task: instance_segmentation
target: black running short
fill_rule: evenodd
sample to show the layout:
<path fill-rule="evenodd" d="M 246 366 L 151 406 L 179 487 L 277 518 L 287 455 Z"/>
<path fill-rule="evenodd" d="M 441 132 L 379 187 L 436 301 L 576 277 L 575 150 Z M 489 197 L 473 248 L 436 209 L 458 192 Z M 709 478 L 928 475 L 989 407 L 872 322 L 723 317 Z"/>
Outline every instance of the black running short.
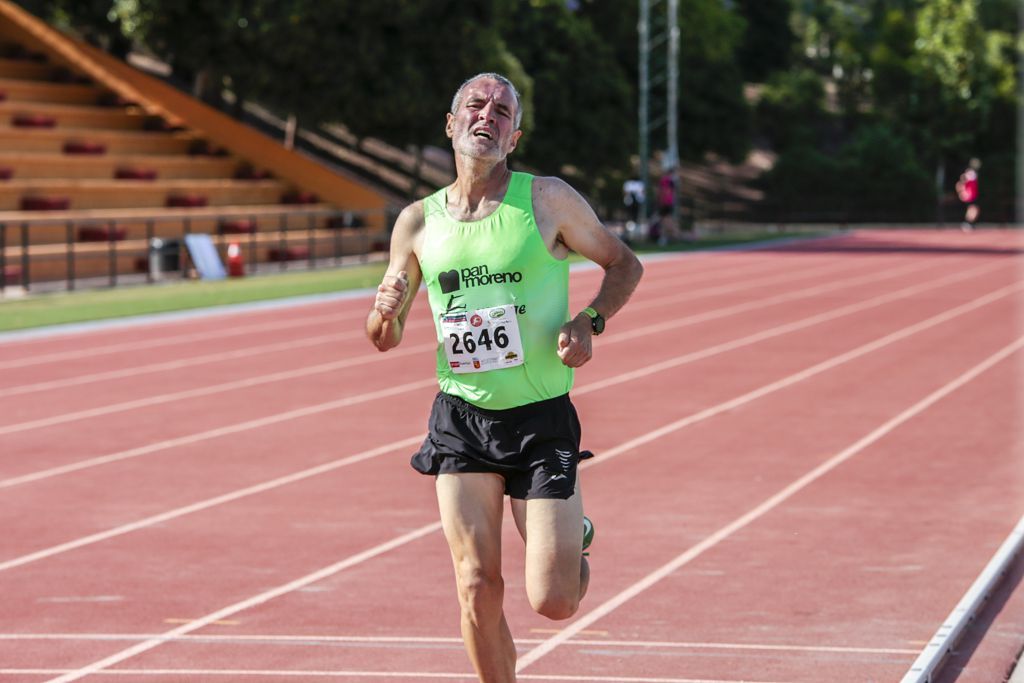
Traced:
<path fill-rule="evenodd" d="M 578 461 L 592 456 L 591 452 L 579 450 L 581 431 L 577 413 L 567 395 L 505 410 L 489 410 L 477 407 L 459 398 L 441 392 L 435 399 L 429 421 L 429 435 L 411 461 L 412 467 L 426 475 L 487 472 L 499 474 L 505 478 L 505 493 L 515 499 L 569 499 L 575 490 Z"/>

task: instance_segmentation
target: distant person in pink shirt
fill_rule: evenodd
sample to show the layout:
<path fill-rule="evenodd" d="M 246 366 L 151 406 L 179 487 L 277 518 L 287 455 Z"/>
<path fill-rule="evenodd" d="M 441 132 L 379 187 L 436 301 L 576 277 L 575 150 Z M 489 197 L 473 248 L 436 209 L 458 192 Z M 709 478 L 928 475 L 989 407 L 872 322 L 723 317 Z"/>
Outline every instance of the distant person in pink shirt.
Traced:
<path fill-rule="evenodd" d="M 982 163 L 976 158 L 972 158 L 966 170 L 961 175 L 956 185 L 957 196 L 966 206 L 965 216 L 960 228 L 966 232 L 973 229 L 979 215 L 979 208 L 976 203 L 978 198 L 978 172 Z"/>

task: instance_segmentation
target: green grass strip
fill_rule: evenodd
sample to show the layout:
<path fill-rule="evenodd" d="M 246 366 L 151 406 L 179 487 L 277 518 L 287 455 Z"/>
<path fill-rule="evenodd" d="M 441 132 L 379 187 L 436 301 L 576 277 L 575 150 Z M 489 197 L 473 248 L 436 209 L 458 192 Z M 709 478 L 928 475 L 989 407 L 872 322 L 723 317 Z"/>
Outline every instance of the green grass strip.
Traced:
<path fill-rule="evenodd" d="M 34 294 L 21 298 L 0 298 L 0 332 L 45 326 L 259 301 L 374 287 L 379 283 L 386 267 L 383 262 L 312 271 L 272 274 L 213 282 L 189 281 L 143 286 L 125 286 L 109 289 Z M 696 250 L 790 237 L 786 234 L 749 233 L 745 234 L 704 238 L 696 242 L 638 249 L 638 253 L 649 253 Z"/>
<path fill-rule="evenodd" d="M 0 301 L 0 332 L 57 324 L 79 322 L 259 301 L 372 287 L 379 283 L 386 267 L 384 262 L 340 268 L 294 273 L 285 273 L 219 281 L 185 281 L 147 286 L 126 286 L 113 289 L 50 293 Z"/>

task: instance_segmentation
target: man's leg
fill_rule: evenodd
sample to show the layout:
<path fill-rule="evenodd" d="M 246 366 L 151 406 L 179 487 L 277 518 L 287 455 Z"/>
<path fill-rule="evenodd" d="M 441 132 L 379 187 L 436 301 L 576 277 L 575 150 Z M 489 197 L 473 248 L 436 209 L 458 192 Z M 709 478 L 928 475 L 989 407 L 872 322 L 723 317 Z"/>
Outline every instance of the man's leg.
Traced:
<path fill-rule="evenodd" d="M 576 492 L 567 500 L 553 499 L 512 500 L 512 510 L 518 528 L 526 543 L 526 587 L 531 606 L 541 615 L 557 620 L 569 618 L 576 612 L 589 584 L 589 566 L 582 554 L 583 526 L 583 513 L 582 498 L 577 480 Z"/>
<path fill-rule="evenodd" d="M 504 480 L 500 475 L 485 473 L 464 473 L 460 474 L 442 474 L 437 477 L 436 487 L 443 528 L 451 550 L 461 610 L 461 627 L 466 649 L 482 683 L 510 683 L 515 681 L 516 650 L 503 611 L 503 580 L 501 574 L 501 530 L 504 494 Z"/>

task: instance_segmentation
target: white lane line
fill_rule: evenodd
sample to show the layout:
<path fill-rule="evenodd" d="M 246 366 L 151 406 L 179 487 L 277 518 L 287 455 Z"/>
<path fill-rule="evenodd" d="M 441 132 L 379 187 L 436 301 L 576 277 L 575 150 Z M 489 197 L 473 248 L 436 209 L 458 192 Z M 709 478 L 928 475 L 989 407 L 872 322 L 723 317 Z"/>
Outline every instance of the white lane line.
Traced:
<path fill-rule="evenodd" d="M 436 347 L 431 343 L 392 351 L 385 356 L 376 351 L 337 361 L 245 378 L 238 380 L 158 395 L 17 423 L 0 426 L 0 436 L 53 426 L 70 422 L 104 416 L 110 414 L 205 396 L 281 381 L 286 381 L 324 372 L 376 362 L 382 362 Z M 739 313 L 759 307 L 812 296 L 824 292 L 873 281 L 888 279 L 904 273 L 904 271 L 921 269 L 918 263 L 906 267 L 842 280 L 817 287 L 804 289 L 765 299 L 675 319 L 658 325 L 645 327 L 633 332 L 633 336 L 645 330 L 662 331 Z M 1003 264 L 994 263 L 950 276 L 959 279 L 969 277 L 977 271 L 995 269 Z M 621 333 L 612 336 L 603 343 L 627 340 Z M 686 293 L 666 297 L 672 300 L 687 298 Z"/>
<path fill-rule="evenodd" d="M 167 511 L 126 524 L 11 559 L 0 562 L 0 572 L 107 540 L 158 524 L 245 498 L 383 455 L 401 449 L 419 445 L 424 440 L 424 433 L 415 436 L 391 442 L 382 446 L 244 488 Z"/>
<path fill-rule="evenodd" d="M 141 365 L 29 384 L 0 388 L 0 398 L 68 387 L 128 377 L 136 377 L 146 373 L 163 372 L 205 364 L 253 357 L 267 353 L 296 350 L 300 348 L 365 337 L 365 332 L 360 329 L 347 332 L 296 338 L 274 343 L 182 358 L 170 361 Z M 687 290 L 683 292 L 634 303 L 634 308 L 645 308 L 683 300 L 689 302 L 699 296 L 710 296 L 813 276 L 819 272 L 836 272 L 835 266 L 829 265 L 817 269 L 787 270 L 784 274 L 746 281 L 742 283 Z M 410 320 L 406 327 L 406 332 L 423 326 L 423 319 Z M 660 285 L 662 289 L 669 287 L 679 291 L 681 282 L 674 281 Z M 902 273 L 902 269 L 894 269 L 885 274 L 890 277 Z M 652 291 L 648 286 L 646 293 Z M 912 270 L 919 270 L 919 265 Z"/>
<path fill-rule="evenodd" d="M 817 468 L 788 487 L 758 508 L 709 537 L 704 541 L 682 555 L 674 562 L 660 569 L 643 581 L 633 586 L 588 614 L 526 654 L 520 661 L 519 668 L 525 667 L 581 632 L 592 623 L 613 610 L 621 604 L 648 587 L 647 582 L 651 586 L 676 568 L 676 563 L 680 566 L 703 552 L 774 507 L 824 473 L 866 446 L 870 441 L 865 440 L 877 434 L 874 439 L 881 438 L 882 429 L 891 423 L 890 430 L 896 427 L 895 418 L 853 446 L 829 461 L 835 463 L 826 469 L 827 463 Z M 286 590 L 282 587 L 218 611 L 154 638 L 145 641 L 122 651 L 71 674 L 67 677 L 56 678 L 52 683 L 62 683 L 79 678 L 125 660 L 147 650 L 151 649 L 165 642 L 167 637 L 184 635 L 201 627 L 228 617 L 249 607 L 310 584 L 342 569 L 331 570 L 334 566 L 344 568 L 353 565 L 348 559 L 340 563 L 316 572 L 286 585 L 291 587 Z M 687 418 L 650 433 L 645 437 L 639 437 L 613 449 L 615 455 L 635 446 L 681 428 L 697 420 Z M 894 341 L 908 335 L 895 333 L 882 338 Z M 951 310 L 961 309 L 961 313 L 974 308 L 981 304 L 973 306 L 967 304 Z M 876 342 L 859 348 L 880 348 L 886 344 Z M 394 539 L 386 544 L 389 548 L 398 547 L 403 544 Z M 934 317 L 930 320 L 947 319 L 952 317 L 949 313 Z M 1005 288 L 1003 290 L 1015 290 L 1024 287 L 1023 283 L 1019 285 Z M 786 385 L 785 380 L 768 386 L 776 386 L 780 388 Z M 590 463 L 605 462 L 611 458 L 606 454 L 598 461 Z M 998 298 L 991 294 L 975 301 L 986 299 L 993 300 Z M 1024 343 L 1023 337 L 1011 346 L 1019 346 Z M 846 353 L 847 360 L 861 354 Z M 435 529 L 440 529 L 440 521 L 428 528 Z M 920 323 L 910 328 L 925 329 L 924 325 Z M 905 411 L 900 417 L 907 416 L 903 419 L 909 419 L 910 411 Z M 704 415 L 709 416 L 714 413 L 710 411 L 701 411 Z M 945 386 L 947 388 L 956 386 L 955 381 Z M 752 392 L 744 396 L 750 396 L 754 393 L 762 394 L 768 392 Z M 827 364 L 823 363 L 814 367 L 822 367 Z M 419 531 L 425 531 L 428 527 L 422 527 Z M 366 558 L 372 557 L 379 553 L 374 553 Z M 421 537 L 418 535 L 408 541 Z M 936 392 L 931 396 L 936 396 L 940 392 Z"/>
<path fill-rule="evenodd" d="M 223 328 L 204 332 L 162 336 L 154 339 L 133 341 L 38 355 L 0 362 L 0 370 L 26 367 L 53 362 L 127 351 L 131 351 L 231 337 L 327 323 L 338 323 L 352 316 L 331 313 L 326 315 L 309 316 L 300 319 L 232 326 L 227 320 Z"/>
<path fill-rule="evenodd" d="M 682 302 L 689 303 L 697 296 L 710 296 L 741 291 L 752 288 L 798 280 L 821 273 L 835 274 L 859 265 L 855 262 L 838 265 L 827 264 L 818 268 L 792 270 L 784 274 L 698 289 L 692 289 L 654 298 L 647 298 L 644 291 L 644 298 L 630 303 L 623 315 L 648 308 L 662 307 L 668 304 Z M 721 315 L 731 315 L 737 312 L 749 310 L 756 306 L 772 305 L 793 299 L 808 298 L 814 294 L 852 287 L 859 284 L 889 279 L 922 270 L 936 268 L 937 264 L 933 262 L 913 262 L 880 272 L 876 269 L 841 280 L 837 280 L 821 285 L 808 286 L 789 292 L 699 314 L 691 314 L 688 319 L 722 310 Z M 1003 264 L 996 263 L 986 265 L 987 268 L 995 268 Z"/>
<path fill-rule="evenodd" d="M 620 640 L 577 638 L 567 642 L 565 646 L 616 648 L 759 651 L 852 654 L 917 654 L 917 649 L 814 645 L 705 642 Z M 345 643 L 395 645 L 407 644 L 411 646 L 435 644 L 453 644 L 462 647 L 463 641 L 461 637 L 382 636 L 285 635 L 277 634 L 223 635 L 212 634 L 208 635 L 187 635 L 164 639 L 168 642 L 237 644 L 270 643 L 277 645 L 293 645 L 298 647 Z M 8 634 L 0 633 L 0 641 L 119 641 L 136 642 L 163 636 L 157 634 L 103 633 L 42 633 Z M 539 638 L 516 638 L 517 645 L 539 644 L 545 641 Z"/>
<path fill-rule="evenodd" d="M 432 377 L 380 390 L 361 394 L 315 405 L 229 425 L 158 442 L 135 448 L 3 480 L 0 480 L 0 489 L 7 488 L 93 467 L 153 453 L 164 450 L 284 422 L 403 393 L 436 386 L 436 378 Z"/>
<path fill-rule="evenodd" d="M 441 522 L 437 521 L 420 527 L 410 532 L 397 537 L 295 580 L 218 610 L 201 618 L 193 620 L 176 628 L 137 644 L 87 666 L 54 679 L 50 683 L 66 683 L 102 670 L 163 644 L 167 639 L 183 635 L 243 611 L 257 606 L 276 598 L 327 578 L 350 567 L 363 563 L 377 556 L 430 534 L 441 528 Z"/>
<path fill-rule="evenodd" d="M 470 681 L 478 681 L 474 673 L 428 672 L 398 672 L 335 670 L 318 671 L 302 670 L 195 669 L 113 669 L 104 671 L 102 675 L 147 676 L 176 676 L 185 677 L 208 676 L 290 678 L 355 678 L 450 679 Z M 749 679 L 710 679 L 588 675 L 537 674 L 518 676 L 518 680 L 582 682 L 599 683 L 784 683 L 780 681 L 756 681 Z M 73 674 L 73 670 L 61 669 L 0 669 L 0 675 L 49 675 L 67 672 Z M 76 680 L 80 677 L 52 679 L 49 683 Z"/>
<path fill-rule="evenodd" d="M 533 664 L 581 631 L 586 629 L 704 553 L 773 510 L 802 490 L 930 407 L 1024 347 L 1024 336 L 1022 336 L 881 425 L 850 446 L 836 454 L 779 491 L 760 504 L 713 533 L 672 560 L 581 617 L 519 659 L 517 672 Z"/>
<path fill-rule="evenodd" d="M 32 482 L 81 470 L 203 440 L 320 412 L 323 405 L 327 411 L 338 407 L 336 401 L 307 408 L 215 429 L 85 460 L 0 481 L 0 489 Z M 679 357 L 577 388 L 573 393 L 577 395 L 641 377 L 673 367 L 705 358 L 805 327 L 811 323 L 803 324 L 809 320 L 820 322 L 836 317 L 828 312 L 776 327 L 730 342 Z M 997 267 L 991 264 L 968 270 L 936 280 L 912 286 L 844 307 L 844 315 L 964 279 Z M 717 314 L 713 311 L 675 320 L 672 325 L 677 327 L 702 321 Z M 601 342 L 606 345 L 631 338 L 637 331 L 614 334 Z M 413 349 L 433 348 L 432 344 Z M 817 289 L 804 291 L 818 293 Z M 422 380 L 429 384 L 434 380 Z M 390 353 L 400 354 L 401 350 Z M 420 383 L 414 383 L 416 389 Z"/>
<path fill-rule="evenodd" d="M 389 362 L 395 358 L 413 355 L 436 349 L 436 343 L 429 343 L 393 350 L 386 356 L 378 352 L 364 354 L 339 360 L 222 383 L 107 405 L 4 426 L 0 427 L 0 436 L 53 426 L 69 422 L 103 416 L 135 409 L 202 397 L 224 392 L 309 376 L 346 368 L 380 362 Z"/>
<path fill-rule="evenodd" d="M 974 619 L 1012 563 L 1024 551 L 1024 517 L 1022 517 L 978 577 L 942 624 L 903 677 L 900 683 L 930 683 L 947 656 L 952 652 L 970 621 Z"/>
<path fill-rule="evenodd" d="M 603 380 L 596 381 L 573 393 L 577 395 L 657 373 L 667 369 L 763 341 L 881 305 L 931 289 L 950 284 L 975 275 L 980 271 L 990 270 L 991 266 L 984 266 L 933 281 L 890 292 L 868 300 L 851 304 L 716 345 L 686 354 Z M 604 343 L 624 341 L 678 325 L 671 321 L 639 330 L 634 330 L 621 333 Z M 1020 286 L 1011 285 L 993 294 L 999 297 L 1011 293 Z"/>
<path fill-rule="evenodd" d="M 345 332 L 290 339 L 283 342 L 247 347 L 230 351 L 193 356 L 176 360 L 141 365 L 53 380 L 9 387 L 0 390 L 0 398 L 40 391 L 57 389 L 97 382 L 130 377 L 137 377 L 143 374 L 169 371 L 198 365 L 246 358 L 281 351 L 292 351 L 302 348 L 366 336 L 362 331 Z"/>

